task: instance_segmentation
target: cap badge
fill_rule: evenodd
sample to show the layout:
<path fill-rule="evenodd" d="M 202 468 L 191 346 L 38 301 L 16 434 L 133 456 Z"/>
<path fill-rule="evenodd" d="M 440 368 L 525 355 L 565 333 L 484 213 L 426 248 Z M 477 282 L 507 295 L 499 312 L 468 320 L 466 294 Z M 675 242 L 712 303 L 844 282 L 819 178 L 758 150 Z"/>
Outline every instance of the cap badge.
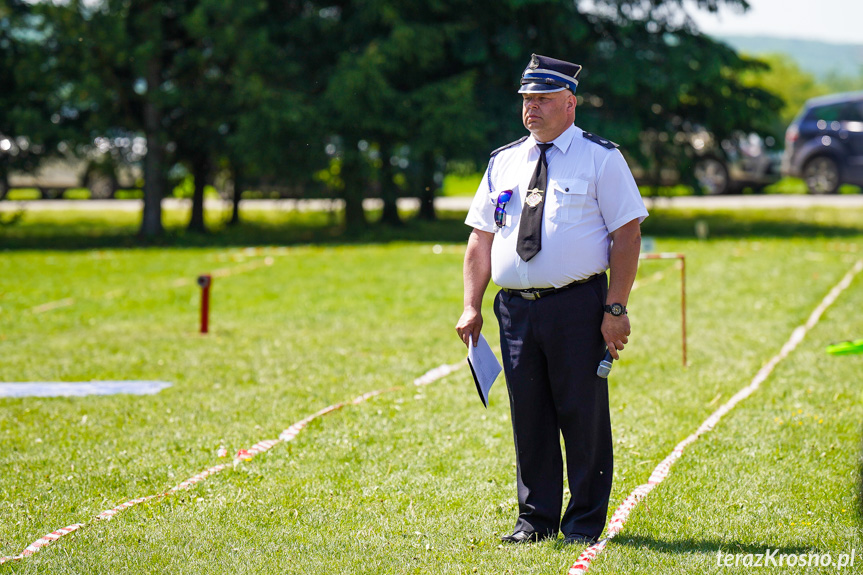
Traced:
<path fill-rule="evenodd" d="M 533 208 L 540 204 L 543 200 L 543 193 L 539 189 L 535 188 L 531 190 L 525 201 L 527 205 Z"/>
<path fill-rule="evenodd" d="M 539 62 L 538 58 L 536 54 L 532 54 L 530 62 L 528 68 L 531 69 L 537 69 L 539 66 Z"/>

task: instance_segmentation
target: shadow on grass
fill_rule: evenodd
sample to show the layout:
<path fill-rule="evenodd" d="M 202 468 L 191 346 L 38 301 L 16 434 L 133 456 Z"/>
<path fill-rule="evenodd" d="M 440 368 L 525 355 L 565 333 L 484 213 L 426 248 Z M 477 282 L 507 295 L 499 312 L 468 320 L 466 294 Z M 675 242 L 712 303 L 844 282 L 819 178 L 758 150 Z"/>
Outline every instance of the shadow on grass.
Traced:
<path fill-rule="evenodd" d="M 660 237 L 689 238 L 703 237 L 716 238 L 750 237 L 769 238 L 824 237 L 843 237 L 863 235 L 863 209 L 842 210 L 831 208 L 810 208 L 803 210 L 788 209 L 768 210 L 745 209 L 724 211 L 704 210 L 672 210 L 654 209 L 642 226 L 642 234 Z"/>
<path fill-rule="evenodd" d="M 38 212 L 23 221 L 0 226 L 0 250 L 75 250 L 161 247 L 180 248 L 263 246 L 274 245 L 349 245 L 414 242 L 464 243 L 471 231 L 464 223 L 464 212 L 440 212 L 437 221 L 425 221 L 414 218 L 406 219 L 402 226 L 392 227 L 375 221 L 362 231 L 347 232 L 336 218 L 315 214 L 289 213 L 268 215 L 268 219 L 250 217 L 236 226 L 212 224 L 214 230 L 206 234 L 188 232 L 179 224 L 167 227 L 164 235 L 155 239 L 145 239 L 139 236 L 136 222 L 113 223 L 104 213 L 95 215 L 66 214 L 60 221 L 40 221 Z M 805 210 L 757 210 L 751 209 L 731 211 L 668 210 L 654 209 L 642 227 L 644 235 L 687 239 L 706 235 L 710 238 L 758 237 L 763 238 L 846 237 L 863 235 L 863 209 L 842 210 L 814 208 Z"/>
<path fill-rule="evenodd" d="M 766 542 L 757 544 L 751 543 L 743 543 L 731 540 L 713 539 L 684 539 L 664 540 L 642 536 L 630 536 L 620 535 L 612 540 L 614 544 L 638 548 L 644 548 L 663 553 L 684 554 L 698 553 L 703 554 L 717 554 L 721 551 L 723 555 L 728 554 L 762 554 L 769 550 L 772 556 L 775 550 L 776 555 L 797 555 L 817 552 L 815 547 L 802 545 L 782 546 L 776 545 Z"/>
<path fill-rule="evenodd" d="M 309 244 L 326 245 L 377 244 L 395 242 L 465 243 L 471 230 L 464 224 L 464 215 L 443 212 L 435 222 L 409 218 L 400 226 L 390 226 L 377 222 L 372 223 L 362 230 L 348 231 L 339 223 L 334 223 L 327 218 L 312 218 L 299 214 L 278 222 L 249 219 L 235 226 L 214 224 L 211 231 L 205 234 L 186 231 L 184 227 L 166 226 L 165 233 L 157 238 L 149 239 L 139 236 L 137 226 L 107 224 L 103 222 L 71 222 L 67 224 L 34 223 L 24 226 L 8 226 L 0 228 L 0 250 L 68 250 L 146 248 L 151 247 L 172 248 L 228 247 L 303 245 Z"/>

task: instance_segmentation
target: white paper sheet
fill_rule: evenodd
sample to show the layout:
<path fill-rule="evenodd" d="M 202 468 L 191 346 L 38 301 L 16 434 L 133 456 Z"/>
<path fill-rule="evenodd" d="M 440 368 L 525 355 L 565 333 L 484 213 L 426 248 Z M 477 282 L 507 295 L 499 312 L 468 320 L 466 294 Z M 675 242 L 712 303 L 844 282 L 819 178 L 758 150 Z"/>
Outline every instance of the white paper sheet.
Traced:
<path fill-rule="evenodd" d="M 485 407 L 488 407 L 488 395 L 491 388 L 497 377 L 502 370 L 502 367 L 482 334 L 480 334 L 477 346 L 474 348 L 472 336 L 469 337 L 468 354 L 468 360 L 478 393 Z"/>

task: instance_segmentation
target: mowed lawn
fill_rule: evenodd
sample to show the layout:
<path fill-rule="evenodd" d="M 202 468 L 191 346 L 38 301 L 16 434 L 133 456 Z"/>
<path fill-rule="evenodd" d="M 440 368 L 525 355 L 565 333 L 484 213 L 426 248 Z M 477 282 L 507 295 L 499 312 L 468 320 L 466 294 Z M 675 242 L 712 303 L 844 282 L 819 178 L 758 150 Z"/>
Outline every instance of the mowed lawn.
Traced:
<path fill-rule="evenodd" d="M 0 565 L 0 573 L 475 573 L 563 574 L 584 548 L 552 542 L 520 547 L 500 547 L 499 536 L 510 531 L 517 513 L 513 448 L 505 383 L 499 379 L 484 410 L 465 367 L 428 386 L 414 387 L 411 381 L 436 366 L 460 362 L 466 354 L 453 329 L 462 306 L 461 265 L 464 250 L 458 214 L 436 226 L 382 235 L 388 241 L 343 241 L 323 217 L 307 221 L 302 234 L 282 233 L 278 215 L 249 212 L 246 227 L 203 239 L 174 234 L 161 247 L 136 247 L 130 215 L 32 212 L 0 235 L 0 285 L 0 381 L 162 380 L 174 384 L 157 395 L 0 399 L 0 555 L 15 555 L 44 534 L 76 522 L 88 525 L 29 558 Z M 753 566 L 719 566 L 717 553 L 856 554 L 855 573 L 863 566 L 859 505 L 863 355 L 832 357 L 823 350 L 830 343 L 863 337 L 863 279 L 861 274 L 760 388 L 685 452 L 666 481 L 651 492 L 589 571 L 596 574 L 751 573 Z M 610 513 L 676 445 L 753 377 L 863 254 L 863 209 L 761 212 L 657 212 L 644 225 L 658 251 L 686 253 L 689 367 L 680 366 L 680 274 L 673 261 L 644 261 L 629 305 L 634 335 L 609 379 L 616 465 Z M 334 403 L 393 386 L 401 388 L 316 419 L 295 439 L 177 494 L 138 505 L 107 521 L 90 523 L 99 512 L 136 497 L 157 494 L 219 462 L 219 447 L 233 454 Z M 198 335 L 198 274 L 215 271 L 210 335 Z M 836 567 L 757 568 L 758 573 L 836 573 Z M 494 343 L 498 338 L 488 290 L 485 335 Z M 707 222 L 708 239 L 693 237 L 697 220 Z M 325 244 L 302 245 L 310 237 L 327 239 Z"/>

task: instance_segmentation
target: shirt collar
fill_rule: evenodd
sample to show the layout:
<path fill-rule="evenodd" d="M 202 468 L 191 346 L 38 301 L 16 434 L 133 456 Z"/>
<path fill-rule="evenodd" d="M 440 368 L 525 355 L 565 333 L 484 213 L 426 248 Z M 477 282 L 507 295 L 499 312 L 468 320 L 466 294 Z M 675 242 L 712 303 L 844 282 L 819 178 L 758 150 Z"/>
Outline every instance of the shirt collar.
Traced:
<path fill-rule="evenodd" d="M 551 143 L 562 152 L 566 153 L 571 143 L 576 131 L 575 124 L 571 125 L 554 140 Z M 538 143 L 532 134 L 529 138 L 535 146 Z"/>

